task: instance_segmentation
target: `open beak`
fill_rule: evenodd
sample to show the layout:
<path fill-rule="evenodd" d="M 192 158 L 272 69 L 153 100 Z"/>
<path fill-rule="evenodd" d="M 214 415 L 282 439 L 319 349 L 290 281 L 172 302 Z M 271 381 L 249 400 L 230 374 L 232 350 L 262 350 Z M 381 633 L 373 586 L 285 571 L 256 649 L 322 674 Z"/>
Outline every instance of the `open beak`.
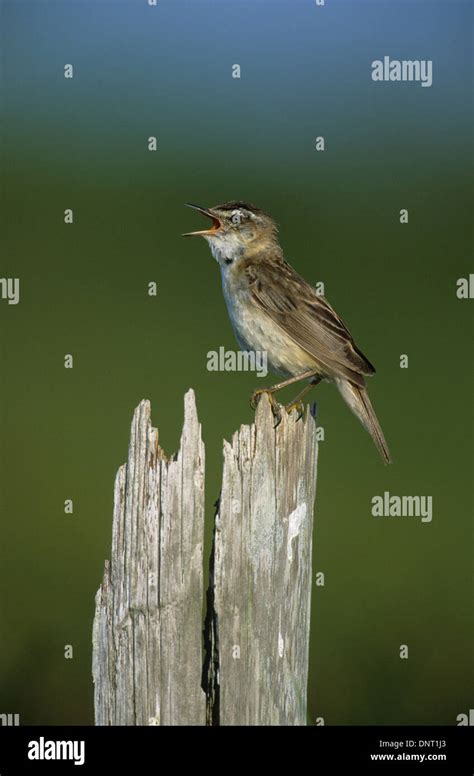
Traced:
<path fill-rule="evenodd" d="M 186 207 L 187 206 L 201 213 L 206 216 L 212 220 L 212 225 L 209 229 L 205 230 L 196 231 L 188 233 L 185 233 L 181 236 L 201 236 L 210 235 L 216 233 L 222 226 L 222 222 L 220 218 L 210 209 L 201 207 L 190 203 L 186 203 Z"/>

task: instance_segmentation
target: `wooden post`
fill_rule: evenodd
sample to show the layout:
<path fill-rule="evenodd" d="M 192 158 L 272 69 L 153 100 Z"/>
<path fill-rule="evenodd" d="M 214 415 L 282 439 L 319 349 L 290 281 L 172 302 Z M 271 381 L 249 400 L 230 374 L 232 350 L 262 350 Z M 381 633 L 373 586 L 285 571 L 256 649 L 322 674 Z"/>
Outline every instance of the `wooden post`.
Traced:
<path fill-rule="evenodd" d="M 96 724 L 306 725 L 310 611 L 312 580 L 311 553 L 317 450 L 315 422 L 308 412 L 300 422 L 283 412 L 281 424 L 275 429 L 269 404 L 263 396 L 256 413 L 255 423 L 235 433 L 231 444 L 224 442 L 224 466 L 222 490 L 215 519 L 204 634 L 205 656 L 201 655 L 202 555 L 204 524 L 204 451 L 192 390 L 185 396 L 185 418 L 179 454 L 168 461 L 158 445 L 157 431 L 151 427 L 149 402 L 141 402 L 134 415 L 127 466 L 120 467 L 116 480 L 111 563 L 106 563 L 103 583 L 97 594 L 93 639 L 93 666 Z"/>
<path fill-rule="evenodd" d="M 158 431 L 151 426 L 149 401 L 142 401 L 135 412 L 132 424 L 128 463 L 118 470 L 115 486 L 112 549 L 111 561 L 105 565 L 104 579 L 97 594 L 93 636 L 93 675 L 95 686 L 95 716 L 97 725 L 166 725 L 205 724 L 205 697 L 201 687 L 202 653 L 201 633 L 202 623 L 204 506 L 204 451 L 193 391 L 185 395 L 185 417 L 179 452 L 168 461 L 158 443 Z"/>
<path fill-rule="evenodd" d="M 312 573 L 311 563 L 313 508 L 315 498 L 317 450 L 315 422 L 308 411 L 303 420 L 295 422 L 296 414 L 283 414 L 281 424 L 275 429 L 269 403 L 263 398 L 259 403 L 254 426 L 244 426 L 233 436 L 232 443 L 224 442 L 224 467 L 222 491 L 217 510 L 210 573 L 206 627 L 207 653 L 205 671 L 208 723 L 224 725 L 307 725 L 307 689 Z"/>

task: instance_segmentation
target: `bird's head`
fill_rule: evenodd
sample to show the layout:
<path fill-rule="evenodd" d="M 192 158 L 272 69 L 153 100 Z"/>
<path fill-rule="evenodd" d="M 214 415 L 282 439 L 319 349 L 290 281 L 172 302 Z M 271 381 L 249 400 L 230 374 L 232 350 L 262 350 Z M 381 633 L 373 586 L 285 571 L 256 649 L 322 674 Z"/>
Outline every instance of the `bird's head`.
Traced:
<path fill-rule="evenodd" d="M 182 236 L 203 236 L 208 242 L 215 258 L 221 263 L 230 263 L 243 256 L 253 254 L 265 249 L 276 242 L 277 227 L 272 218 L 253 205 L 239 201 L 232 201 L 210 208 L 206 208 L 191 204 L 187 205 L 211 219 L 212 223 L 208 229 L 187 233 Z"/>

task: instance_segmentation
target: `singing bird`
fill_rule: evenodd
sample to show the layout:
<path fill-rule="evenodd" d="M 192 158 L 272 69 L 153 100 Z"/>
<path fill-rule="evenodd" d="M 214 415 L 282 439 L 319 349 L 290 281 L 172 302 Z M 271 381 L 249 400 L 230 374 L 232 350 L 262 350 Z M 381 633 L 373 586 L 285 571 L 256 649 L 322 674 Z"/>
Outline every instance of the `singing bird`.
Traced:
<path fill-rule="evenodd" d="M 285 259 L 278 238 L 277 224 L 269 215 L 254 205 L 239 201 L 232 201 L 210 208 L 187 204 L 212 220 L 210 228 L 182 235 L 204 237 L 220 267 L 224 297 L 237 341 L 242 351 L 265 351 L 271 370 L 287 379 L 269 388 L 259 389 L 252 394 L 251 403 L 255 407 L 262 393 L 268 394 L 274 414 L 278 419 L 280 411 L 273 394 L 277 391 L 301 380 L 310 381 L 293 401 L 286 406 L 287 412 L 296 407 L 302 413 L 302 399 L 311 388 L 322 380 L 333 382 L 350 408 L 370 434 L 384 462 L 391 463 L 390 452 L 366 389 L 365 377 L 375 373 L 375 369 L 355 343 L 347 327 L 325 298 L 303 279 Z"/>

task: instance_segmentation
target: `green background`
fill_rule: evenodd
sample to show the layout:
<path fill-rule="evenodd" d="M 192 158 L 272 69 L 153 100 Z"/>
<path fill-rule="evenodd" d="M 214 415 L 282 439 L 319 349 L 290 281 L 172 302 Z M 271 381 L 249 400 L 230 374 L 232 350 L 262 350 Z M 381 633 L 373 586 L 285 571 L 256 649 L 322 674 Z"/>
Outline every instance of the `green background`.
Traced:
<path fill-rule="evenodd" d="M 206 447 L 207 553 L 214 503 L 220 487 L 223 439 L 252 418 L 248 395 L 263 382 L 253 374 L 207 372 L 206 353 L 219 348 L 236 349 L 222 296 L 218 269 L 204 241 L 183 241 L 179 233 L 202 227 L 199 217 L 182 206 L 187 201 L 210 206 L 232 198 L 252 201 L 276 217 L 286 257 L 309 282 L 325 281 L 326 294 L 378 371 L 369 389 L 396 463 L 384 468 L 371 441 L 329 384 L 318 387 L 318 414 L 327 438 L 320 444 L 313 572 L 325 571 L 326 585 L 313 590 L 309 718 L 324 717 L 326 724 L 451 724 L 472 705 L 472 300 L 456 299 L 456 280 L 472 272 L 470 222 L 470 4 L 461 2 L 327 2 L 323 8 L 302 0 L 221 3 L 159 0 L 156 9 L 143 2 L 43 2 L 2 2 L 2 241 L 0 277 L 20 277 L 21 299 L 17 307 L 1 301 L 0 503 L 2 516 L 0 568 L 0 713 L 20 713 L 21 724 L 92 723 L 91 632 L 95 596 L 110 549 L 113 485 L 116 469 L 126 459 L 132 409 L 147 396 L 166 451 L 172 453 L 179 443 L 184 391 L 194 387 Z M 433 85 L 372 82 L 370 64 L 384 57 L 433 60 Z M 396 495 L 432 495 L 434 520 L 371 517 L 371 498 L 387 490 Z M 325 136 L 326 152 L 315 152 L 314 138 Z M 74 209 L 74 225 L 62 222 L 65 208 Z M 74 80 L 62 77 L 65 63 L 74 65 Z M 158 152 L 146 150 L 150 135 L 158 137 Z M 157 298 L 146 295 L 149 281 L 158 282 Z M 63 514 L 66 498 L 74 499 L 74 515 Z M 409 224 L 399 224 L 400 208 L 409 209 Z M 74 370 L 62 366 L 66 353 L 74 355 Z M 74 659 L 64 659 L 64 644 L 74 645 Z M 230 78 L 234 63 L 241 64 L 241 80 Z M 409 646 L 409 660 L 398 657 L 401 643 Z M 399 368 L 401 353 L 409 356 L 409 369 Z"/>

